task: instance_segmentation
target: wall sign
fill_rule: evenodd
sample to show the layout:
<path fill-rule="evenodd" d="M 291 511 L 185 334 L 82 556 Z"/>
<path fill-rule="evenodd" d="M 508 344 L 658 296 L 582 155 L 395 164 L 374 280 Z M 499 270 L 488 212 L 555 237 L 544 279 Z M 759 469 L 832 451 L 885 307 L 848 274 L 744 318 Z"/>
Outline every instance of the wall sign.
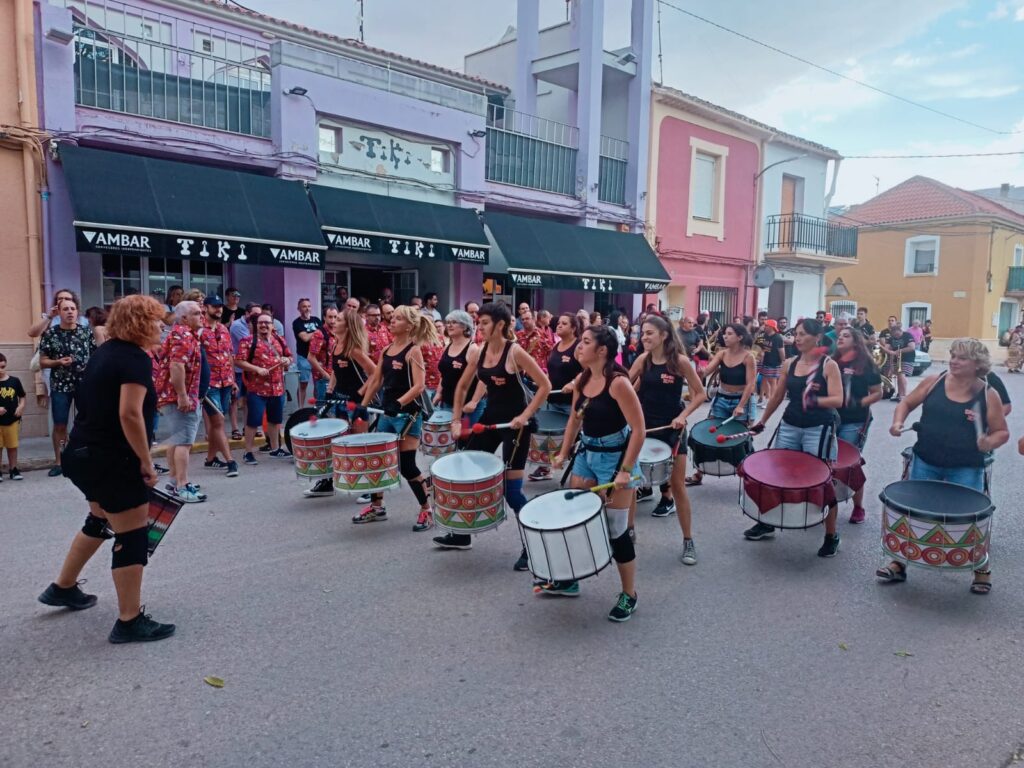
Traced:
<path fill-rule="evenodd" d="M 573 290 L 601 293 L 657 293 L 664 289 L 669 282 L 665 280 L 646 280 L 638 278 L 619 278 L 563 274 L 555 274 L 509 270 L 509 277 L 515 286 L 525 288 L 539 288 Z"/>
<path fill-rule="evenodd" d="M 467 244 L 456 244 L 425 239 L 416 239 L 398 236 L 372 235 L 324 227 L 325 233 L 329 247 L 334 250 L 344 250 L 388 256 L 398 256 L 416 260 L 435 260 L 486 265 L 488 261 L 489 246 Z"/>
<path fill-rule="evenodd" d="M 415 141 L 407 137 L 340 122 L 322 122 L 319 127 L 335 132 L 332 139 L 333 149 L 321 145 L 320 154 L 321 161 L 341 168 L 350 169 L 380 177 L 402 177 L 435 184 L 455 184 L 454 167 L 452 147 L 444 143 L 428 143 Z"/>

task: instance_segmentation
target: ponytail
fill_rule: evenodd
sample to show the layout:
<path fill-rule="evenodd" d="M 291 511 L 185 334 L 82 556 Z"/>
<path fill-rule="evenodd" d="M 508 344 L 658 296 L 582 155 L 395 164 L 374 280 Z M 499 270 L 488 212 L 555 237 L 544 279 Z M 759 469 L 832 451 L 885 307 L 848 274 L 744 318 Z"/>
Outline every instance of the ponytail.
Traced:
<path fill-rule="evenodd" d="M 619 348 L 617 336 L 611 326 L 599 325 L 592 325 L 584 332 L 590 332 L 594 338 L 596 346 L 605 348 L 607 352 L 603 373 L 609 387 L 612 380 L 618 376 L 628 376 L 628 371 L 615 361 Z M 582 399 L 582 391 L 591 377 L 591 371 L 590 367 L 585 367 L 580 375 L 579 393 Z"/>
<path fill-rule="evenodd" d="M 402 305 L 395 309 L 395 314 L 407 322 L 411 327 L 409 335 L 411 340 L 417 345 L 438 343 L 439 339 L 433 319 L 425 315 L 416 308 L 411 306 Z"/>

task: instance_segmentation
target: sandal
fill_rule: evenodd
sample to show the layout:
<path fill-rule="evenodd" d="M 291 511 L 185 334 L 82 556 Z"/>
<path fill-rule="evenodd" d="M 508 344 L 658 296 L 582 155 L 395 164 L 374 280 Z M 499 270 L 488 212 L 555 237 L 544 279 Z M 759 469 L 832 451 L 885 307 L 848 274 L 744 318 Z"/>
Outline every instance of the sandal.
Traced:
<path fill-rule="evenodd" d="M 239 430 L 232 431 L 230 436 L 232 440 L 242 440 L 244 436 Z"/>
<path fill-rule="evenodd" d="M 686 487 L 692 487 L 701 485 L 702 481 L 703 475 L 699 474 L 695 474 L 688 477 L 686 477 L 684 482 Z"/>
<path fill-rule="evenodd" d="M 992 588 L 991 575 L 991 570 L 985 571 L 974 571 L 975 578 L 970 588 L 971 593 L 982 595 L 988 595 Z"/>
<path fill-rule="evenodd" d="M 888 566 L 882 567 L 876 570 L 876 576 L 884 582 L 905 582 L 907 578 L 906 570 L 902 565 L 894 562 Z"/>

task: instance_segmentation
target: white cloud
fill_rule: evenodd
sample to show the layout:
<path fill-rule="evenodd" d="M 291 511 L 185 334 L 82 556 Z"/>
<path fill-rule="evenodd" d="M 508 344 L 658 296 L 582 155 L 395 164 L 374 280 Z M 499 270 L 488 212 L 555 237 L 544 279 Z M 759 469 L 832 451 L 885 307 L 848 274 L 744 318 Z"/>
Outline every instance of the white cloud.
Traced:
<path fill-rule="evenodd" d="M 891 66 L 901 69 L 913 69 L 922 67 L 930 64 L 934 62 L 934 58 L 930 57 L 915 55 L 908 52 L 903 52 L 891 61 Z"/>
<path fill-rule="evenodd" d="M 972 87 L 959 90 L 952 94 L 955 98 L 964 99 L 991 99 L 1004 97 L 1016 93 L 1020 90 L 1020 86 L 1014 85 L 1007 85 L 1003 86 Z"/>
<path fill-rule="evenodd" d="M 998 2 L 993 10 L 987 14 L 986 19 L 991 21 L 1006 18 L 1009 14 L 1009 4 L 1006 2 Z"/>
<path fill-rule="evenodd" d="M 960 59 L 972 56 L 982 50 L 983 46 L 979 43 L 975 43 L 953 51 L 947 54 L 948 57 L 954 59 Z"/>

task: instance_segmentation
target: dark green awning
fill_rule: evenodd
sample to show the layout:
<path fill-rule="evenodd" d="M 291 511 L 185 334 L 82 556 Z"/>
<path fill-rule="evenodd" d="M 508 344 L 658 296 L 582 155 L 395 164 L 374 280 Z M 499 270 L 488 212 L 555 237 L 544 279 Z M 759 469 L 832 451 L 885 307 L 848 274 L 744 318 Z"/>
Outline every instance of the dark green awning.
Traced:
<path fill-rule="evenodd" d="M 669 283 L 670 277 L 643 236 L 589 227 L 578 226 L 496 212 L 485 212 L 484 221 L 508 265 L 508 273 L 513 283 L 520 287 L 580 290 L 613 293 L 657 293 Z"/>
<path fill-rule="evenodd" d="M 310 195 L 330 248 L 383 255 L 470 263 L 487 265 L 489 246 L 477 213 L 471 209 L 378 195 L 320 185 L 310 185 Z"/>
<path fill-rule="evenodd" d="M 78 251 L 189 259 L 215 259 L 222 262 L 323 269 L 326 248 L 302 183 L 225 169 L 60 144 L 60 156 L 71 194 Z"/>

